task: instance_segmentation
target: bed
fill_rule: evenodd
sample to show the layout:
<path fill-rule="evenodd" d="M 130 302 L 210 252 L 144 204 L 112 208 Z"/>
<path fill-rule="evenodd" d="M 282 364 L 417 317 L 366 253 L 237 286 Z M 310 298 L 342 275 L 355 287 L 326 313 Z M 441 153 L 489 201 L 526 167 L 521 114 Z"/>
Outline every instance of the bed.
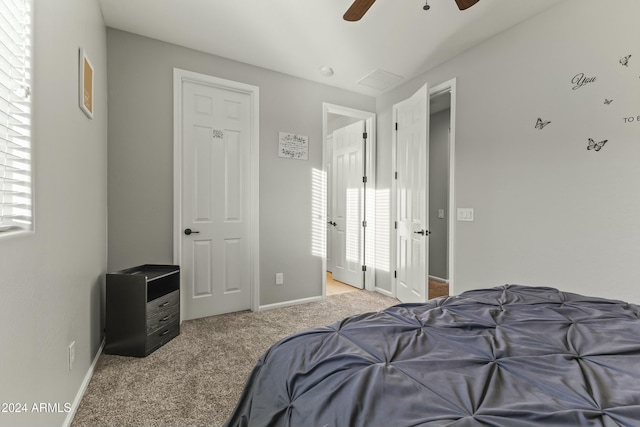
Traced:
<path fill-rule="evenodd" d="M 533 426 L 640 426 L 640 306 L 613 300 L 584 296 L 547 287 L 506 285 L 500 287 L 466 292 L 458 296 L 435 299 L 423 304 L 400 304 L 380 312 L 353 316 L 328 326 L 304 331 L 284 339 L 272 346 L 257 363 L 249 377 L 238 404 L 225 426 L 353 427 L 456 426 L 528 427 Z"/>

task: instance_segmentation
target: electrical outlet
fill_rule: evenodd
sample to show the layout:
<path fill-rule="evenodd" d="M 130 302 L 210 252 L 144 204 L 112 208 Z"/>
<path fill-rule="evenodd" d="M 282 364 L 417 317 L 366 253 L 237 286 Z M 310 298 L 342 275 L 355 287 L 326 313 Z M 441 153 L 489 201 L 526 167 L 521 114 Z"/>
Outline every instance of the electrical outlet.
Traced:
<path fill-rule="evenodd" d="M 284 277 L 283 273 L 276 273 L 276 285 L 283 285 L 284 281 Z"/>
<path fill-rule="evenodd" d="M 457 219 L 458 221 L 462 221 L 473 222 L 474 220 L 474 209 L 472 208 L 457 208 Z"/>
<path fill-rule="evenodd" d="M 68 348 L 68 357 L 69 371 L 71 371 L 72 370 L 75 363 L 75 341 L 72 341 Z"/>

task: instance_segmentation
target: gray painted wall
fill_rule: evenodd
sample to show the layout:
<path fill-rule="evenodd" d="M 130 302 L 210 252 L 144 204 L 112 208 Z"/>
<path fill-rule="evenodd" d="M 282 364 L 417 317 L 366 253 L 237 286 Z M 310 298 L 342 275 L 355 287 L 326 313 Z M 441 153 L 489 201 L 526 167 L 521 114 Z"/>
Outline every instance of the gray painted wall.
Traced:
<path fill-rule="evenodd" d="M 73 401 L 100 345 L 103 320 L 102 299 L 106 266 L 106 215 L 107 93 L 106 32 L 97 0 L 36 0 L 34 7 L 33 147 L 34 151 L 35 234 L 0 240 L 0 324 L 0 402 L 37 402 L 66 404 Z M 84 47 L 95 68 L 95 101 L 94 120 L 89 120 L 78 107 L 78 49 Z M 1 413 L 0 426 L 43 426 L 62 425 L 67 413 L 43 413 L 11 414 Z M 71 373 L 68 368 L 68 347 L 72 340 L 76 342 L 76 364 Z"/>
<path fill-rule="evenodd" d="M 550 285 L 585 294 L 610 296 L 640 303 L 640 197 L 640 137 L 640 122 L 625 123 L 624 117 L 640 116 L 640 41 L 637 25 L 640 3 L 634 0 L 599 1 L 595 0 L 567 0 L 439 66 L 424 75 L 377 99 L 378 125 L 378 190 L 391 187 L 391 113 L 393 104 L 408 97 L 426 81 L 434 85 L 457 77 L 456 173 L 455 184 L 457 206 L 475 208 L 475 222 L 456 223 L 455 258 L 455 292 L 507 283 Z M 598 78 L 595 82 L 573 91 L 571 80 L 579 73 Z M 609 141 L 600 152 L 587 151 L 588 138 Z M 390 287 L 390 274 L 381 270 L 377 275 L 378 285 Z M 553 122 L 542 130 L 534 129 L 537 117 Z M 621 66 L 619 59 L 633 54 L 628 67 Z M 604 105 L 604 98 L 614 99 L 610 105 Z"/>
<path fill-rule="evenodd" d="M 429 232 L 429 266 L 428 275 L 443 279 L 448 279 L 448 198 L 449 187 L 448 183 L 449 175 L 449 141 L 450 109 L 430 115 L 429 162 Z M 444 218 L 438 218 L 438 209 L 443 209 L 445 213 Z"/>
<path fill-rule="evenodd" d="M 143 263 L 172 263 L 173 189 L 173 67 L 180 68 L 258 86 L 260 90 L 260 304 L 265 305 L 321 295 L 322 260 L 311 253 L 312 170 L 322 170 L 322 103 L 326 102 L 367 111 L 375 111 L 375 99 L 215 56 L 108 28 L 107 32 L 109 65 L 108 79 L 109 89 L 109 271 Z M 277 156 L 278 136 L 280 131 L 310 136 L 309 161 L 282 159 Z M 284 272 L 284 286 L 275 286 L 275 272 Z"/>

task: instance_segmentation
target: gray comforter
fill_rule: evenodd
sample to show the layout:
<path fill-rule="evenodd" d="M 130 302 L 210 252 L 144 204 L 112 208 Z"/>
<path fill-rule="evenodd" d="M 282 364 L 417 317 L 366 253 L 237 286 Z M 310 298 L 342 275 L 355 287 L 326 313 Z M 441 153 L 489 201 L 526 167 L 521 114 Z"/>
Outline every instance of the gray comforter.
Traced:
<path fill-rule="evenodd" d="M 509 285 L 491 289 L 466 292 L 459 296 L 436 299 L 424 304 L 401 304 L 379 312 L 350 317 L 326 327 L 308 330 L 282 340 L 269 349 L 252 371 L 237 407 L 225 426 L 351 427 L 452 426 L 518 427 L 523 426 L 640 426 L 640 307 L 622 302 L 583 296 L 549 288 Z"/>

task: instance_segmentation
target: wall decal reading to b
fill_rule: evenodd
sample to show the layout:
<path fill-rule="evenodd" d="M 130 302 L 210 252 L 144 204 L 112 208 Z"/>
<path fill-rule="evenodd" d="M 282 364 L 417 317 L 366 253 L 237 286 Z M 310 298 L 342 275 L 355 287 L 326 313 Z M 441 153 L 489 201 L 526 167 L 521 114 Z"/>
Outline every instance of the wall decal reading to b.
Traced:
<path fill-rule="evenodd" d="M 635 76 L 638 69 L 634 67 L 635 63 L 631 61 L 632 53 L 621 57 L 616 55 L 617 59 L 611 58 L 610 68 L 616 66 L 616 78 L 620 75 L 627 74 L 626 78 Z M 596 82 L 598 77 L 581 72 L 574 75 L 570 81 L 572 90 L 575 91 Z M 606 97 L 602 98 L 598 94 L 598 89 L 594 93 L 596 102 L 611 110 L 616 111 L 619 103 L 612 105 L 615 97 L 610 98 Z M 601 151 L 609 139 L 597 141 L 592 138 L 588 138 L 587 149 L 589 151 L 597 152 Z M 640 126 L 640 114 L 629 115 L 627 111 L 627 115 L 621 118 L 624 124 L 630 126 Z M 551 120 L 544 120 L 540 117 L 538 117 L 535 124 L 535 129 L 542 130 L 551 123 Z M 636 94 L 638 90 L 637 86 L 629 89 Z M 610 115 L 606 115 L 604 120 L 610 120 Z M 582 97 L 577 98 L 583 100 L 588 98 Z M 624 95 L 622 101 L 627 101 Z M 609 76 L 609 81 L 611 76 L 607 75 L 605 81 Z M 588 95 L 587 90 L 583 92 Z M 628 76 L 629 71 L 632 75 Z M 624 67 L 621 71 L 620 67 Z M 618 107 L 622 107 L 623 103 Z M 608 124 L 604 122 L 601 124 Z M 617 60 L 617 62 L 612 61 Z"/>

